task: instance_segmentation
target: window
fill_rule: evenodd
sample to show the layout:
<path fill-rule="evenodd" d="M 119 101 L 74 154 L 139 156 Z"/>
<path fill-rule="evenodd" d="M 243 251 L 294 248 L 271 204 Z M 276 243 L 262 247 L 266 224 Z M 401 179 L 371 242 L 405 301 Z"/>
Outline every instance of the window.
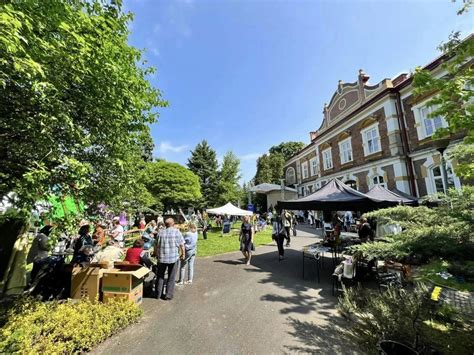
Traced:
<path fill-rule="evenodd" d="M 313 158 L 310 160 L 310 164 L 311 170 L 310 168 L 311 176 L 317 175 L 318 171 L 318 163 L 317 158 Z"/>
<path fill-rule="evenodd" d="M 308 166 L 308 162 L 305 162 L 301 164 L 302 176 L 303 179 L 305 179 L 309 177 Z"/>
<path fill-rule="evenodd" d="M 434 191 L 440 193 L 444 193 L 444 186 L 442 173 L 440 164 L 432 168 L 431 170 L 432 184 L 433 182 Z M 448 188 L 454 187 L 455 186 L 454 181 L 454 177 L 452 169 L 451 164 L 447 164 L 446 168 L 448 184 Z"/>
<path fill-rule="evenodd" d="M 387 186 L 384 180 L 383 176 L 377 175 L 378 176 L 374 176 L 372 179 L 373 186 L 378 185 L 379 185 L 386 188 Z"/>
<path fill-rule="evenodd" d="M 357 182 L 354 180 L 349 180 L 345 182 L 346 185 L 356 190 L 357 190 Z"/>
<path fill-rule="evenodd" d="M 341 164 L 344 164 L 352 161 L 353 160 L 351 142 L 350 138 L 339 143 L 340 152 Z"/>
<path fill-rule="evenodd" d="M 379 136 L 378 131 L 378 127 L 372 127 L 364 132 L 365 137 L 366 151 L 366 155 L 369 155 L 377 152 L 380 151 Z"/>
<path fill-rule="evenodd" d="M 431 118 L 428 116 L 436 109 L 433 107 L 424 106 L 424 107 L 419 108 L 419 112 L 424 131 L 425 137 L 429 137 L 433 135 L 435 131 L 444 126 L 444 121 L 442 117 L 438 116 Z"/>
<path fill-rule="evenodd" d="M 332 169 L 333 168 L 332 155 L 331 148 L 327 149 L 322 152 L 323 156 L 324 168 L 326 170 Z"/>
<path fill-rule="evenodd" d="M 303 187 L 301 187 L 301 196 L 305 196 L 305 188 Z"/>
<path fill-rule="evenodd" d="M 295 177 L 295 169 L 292 167 L 291 167 L 286 170 L 286 181 L 287 185 L 291 185 L 295 183 L 296 182 Z"/>

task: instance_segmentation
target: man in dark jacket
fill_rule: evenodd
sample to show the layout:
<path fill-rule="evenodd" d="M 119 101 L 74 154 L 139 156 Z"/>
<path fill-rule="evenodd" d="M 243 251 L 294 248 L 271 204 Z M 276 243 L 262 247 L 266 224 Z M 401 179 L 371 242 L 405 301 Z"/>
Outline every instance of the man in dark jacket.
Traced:
<path fill-rule="evenodd" d="M 27 257 L 27 264 L 33 263 L 33 268 L 30 275 L 30 283 L 34 280 L 37 274 L 48 257 L 50 248 L 48 243 L 50 234 L 53 227 L 49 225 L 43 227 L 35 237 L 33 241 Z"/>

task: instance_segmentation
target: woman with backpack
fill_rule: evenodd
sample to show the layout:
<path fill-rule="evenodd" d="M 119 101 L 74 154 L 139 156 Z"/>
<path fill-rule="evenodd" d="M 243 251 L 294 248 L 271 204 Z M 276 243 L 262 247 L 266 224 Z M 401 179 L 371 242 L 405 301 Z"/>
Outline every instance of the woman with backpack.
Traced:
<path fill-rule="evenodd" d="M 251 258 L 252 254 L 253 244 L 253 240 L 254 234 L 253 227 L 250 222 L 250 216 L 244 216 L 239 237 L 240 245 L 240 249 L 245 258 L 246 265 L 250 265 Z"/>
<path fill-rule="evenodd" d="M 279 262 L 280 261 L 284 259 L 284 242 L 287 236 L 286 235 L 286 230 L 284 226 L 283 225 L 281 217 L 277 216 L 273 219 L 272 226 L 272 239 L 276 241 L 278 249 L 279 258 Z"/>

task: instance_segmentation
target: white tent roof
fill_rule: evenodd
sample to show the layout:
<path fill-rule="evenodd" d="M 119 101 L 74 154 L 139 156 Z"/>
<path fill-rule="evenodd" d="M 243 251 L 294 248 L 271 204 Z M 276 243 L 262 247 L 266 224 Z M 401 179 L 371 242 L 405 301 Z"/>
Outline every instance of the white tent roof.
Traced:
<path fill-rule="evenodd" d="M 274 184 L 268 183 L 262 183 L 251 188 L 250 191 L 252 192 L 266 194 L 272 191 L 281 191 L 281 185 Z M 286 191 L 297 192 L 297 190 L 292 188 L 286 187 L 285 185 L 284 190 Z"/>
<path fill-rule="evenodd" d="M 253 213 L 254 212 L 241 209 L 235 206 L 231 203 L 230 202 L 225 205 L 217 208 L 207 209 L 206 212 L 212 214 L 223 215 L 238 216 L 253 215 Z"/>

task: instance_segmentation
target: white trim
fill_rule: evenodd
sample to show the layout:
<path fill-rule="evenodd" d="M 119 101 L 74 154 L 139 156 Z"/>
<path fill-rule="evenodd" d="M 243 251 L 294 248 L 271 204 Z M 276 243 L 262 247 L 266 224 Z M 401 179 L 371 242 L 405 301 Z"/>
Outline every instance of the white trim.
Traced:
<path fill-rule="evenodd" d="M 318 159 L 317 157 L 314 157 L 309 160 L 310 174 L 311 178 L 313 176 L 317 176 L 319 172 L 319 168 Z M 313 172 L 313 166 L 315 162 L 316 164 L 316 168 Z"/>
<path fill-rule="evenodd" d="M 301 163 L 301 172 L 302 180 L 304 180 L 310 177 L 309 173 L 308 162 L 309 161 L 305 161 Z"/>
<path fill-rule="evenodd" d="M 332 148 L 327 148 L 322 151 L 323 164 L 323 168 L 324 170 L 328 170 L 333 169 L 334 165 L 333 166 L 332 152 Z M 330 159 L 331 160 L 327 160 L 325 154 L 325 153 L 329 152 L 328 156 Z M 326 162 L 328 161 L 331 163 L 327 165 Z"/>
<path fill-rule="evenodd" d="M 437 193 L 432 173 L 432 169 L 439 164 L 435 164 L 433 157 L 435 155 L 439 155 L 439 153 L 435 153 L 435 154 L 428 156 L 422 166 L 426 168 L 428 172 L 427 176 L 424 178 L 426 187 L 426 190 L 428 195 Z M 461 183 L 459 178 L 455 174 L 453 169 L 452 171 L 452 175 L 455 189 L 459 190 L 461 187 Z M 446 165 L 450 165 L 452 170 L 452 164 L 450 160 L 446 160 Z"/>
<path fill-rule="evenodd" d="M 377 122 L 361 130 L 360 133 L 362 136 L 363 147 L 364 153 L 364 157 L 368 156 L 369 155 L 374 154 L 381 151 L 382 150 L 381 143 L 381 139 L 379 129 L 379 122 Z M 378 147 L 377 146 L 378 149 L 371 152 L 368 151 L 368 143 L 366 135 L 367 133 L 368 132 L 373 130 L 376 129 L 376 140 Z"/>
<path fill-rule="evenodd" d="M 286 183 L 289 185 L 295 184 L 296 182 L 296 173 L 294 167 L 288 167 L 285 171 L 285 175 Z M 289 170 L 293 171 L 293 180 L 290 182 L 288 178 L 288 171 L 291 171 Z"/>
<path fill-rule="evenodd" d="M 340 156 L 340 160 L 341 164 L 345 164 L 353 161 L 353 150 L 352 148 L 351 137 L 349 137 L 343 140 L 338 143 L 339 147 Z M 342 148 L 342 146 L 346 143 L 350 144 L 349 145 L 350 157 L 351 158 L 346 161 L 342 158 L 344 158 L 344 152 Z"/>

